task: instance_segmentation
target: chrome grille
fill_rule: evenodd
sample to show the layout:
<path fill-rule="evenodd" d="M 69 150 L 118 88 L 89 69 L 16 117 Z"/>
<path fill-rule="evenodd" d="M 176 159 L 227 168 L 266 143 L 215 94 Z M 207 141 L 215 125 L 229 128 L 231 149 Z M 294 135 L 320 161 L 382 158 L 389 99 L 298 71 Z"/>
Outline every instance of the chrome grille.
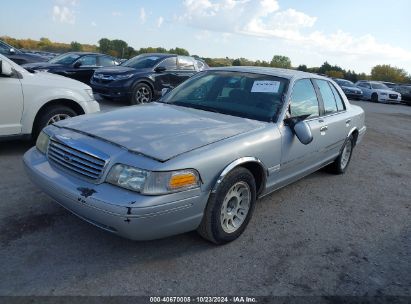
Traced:
<path fill-rule="evenodd" d="M 389 98 L 393 99 L 397 99 L 398 97 L 398 95 L 396 94 L 389 94 Z"/>
<path fill-rule="evenodd" d="M 51 162 L 63 168 L 79 175 L 88 179 L 94 180 L 98 180 L 102 176 L 103 172 L 106 162 L 106 160 L 80 150 L 74 148 L 68 145 L 58 141 L 51 139 L 48 150 L 48 157 Z"/>

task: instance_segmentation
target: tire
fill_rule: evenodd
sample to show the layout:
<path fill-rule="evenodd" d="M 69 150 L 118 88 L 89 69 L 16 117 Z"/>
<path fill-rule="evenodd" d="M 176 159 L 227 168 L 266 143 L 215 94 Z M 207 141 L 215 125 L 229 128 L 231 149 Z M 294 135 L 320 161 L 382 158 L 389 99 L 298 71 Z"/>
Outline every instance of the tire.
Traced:
<path fill-rule="evenodd" d="M 135 105 L 152 102 L 153 97 L 153 92 L 151 88 L 148 84 L 143 83 L 139 83 L 134 86 L 131 96 L 130 103 L 131 105 Z"/>
<path fill-rule="evenodd" d="M 334 162 L 328 166 L 328 168 L 331 173 L 338 174 L 344 174 L 346 171 L 350 162 L 352 156 L 352 152 L 354 147 L 354 139 L 353 135 L 350 135 L 347 139 L 342 149 L 341 150 L 340 154 Z"/>
<path fill-rule="evenodd" d="M 230 172 L 223 180 L 219 186 L 216 192 L 211 194 L 204 212 L 202 221 L 197 230 L 200 235 L 207 240 L 216 244 L 222 244 L 230 242 L 238 238 L 243 233 L 251 218 L 254 210 L 256 198 L 256 186 L 254 178 L 250 171 L 242 167 L 238 167 Z"/>
<path fill-rule="evenodd" d="M 378 94 L 377 93 L 373 93 L 371 96 L 371 101 L 374 102 L 378 102 L 379 101 L 378 98 Z"/>
<path fill-rule="evenodd" d="M 54 106 L 48 107 L 41 112 L 40 116 L 36 120 L 32 135 L 33 139 L 36 140 L 42 129 L 48 125 L 58 121 L 73 117 L 78 115 L 74 110 L 69 107 L 60 105 L 56 105 Z"/>

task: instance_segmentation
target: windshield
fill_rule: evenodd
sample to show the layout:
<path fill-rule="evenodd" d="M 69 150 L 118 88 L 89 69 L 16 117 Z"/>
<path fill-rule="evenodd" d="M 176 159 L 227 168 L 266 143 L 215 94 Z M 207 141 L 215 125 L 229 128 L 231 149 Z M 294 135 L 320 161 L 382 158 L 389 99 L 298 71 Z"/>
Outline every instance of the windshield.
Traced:
<path fill-rule="evenodd" d="M 375 89 L 389 89 L 386 85 L 379 83 L 371 83 L 372 88 Z"/>
<path fill-rule="evenodd" d="M 69 54 L 63 54 L 49 60 L 50 63 L 60 64 L 67 65 L 71 64 L 81 56 L 77 54 L 73 54 L 67 53 Z"/>
<path fill-rule="evenodd" d="M 152 68 L 161 60 L 166 57 L 161 56 L 145 55 L 139 55 L 137 56 L 132 58 L 126 61 L 121 64 L 123 66 L 139 69 L 140 68 Z"/>
<path fill-rule="evenodd" d="M 351 82 L 347 80 L 336 80 L 337 84 L 341 86 L 350 87 L 355 87 L 355 85 Z"/>
<path fill-rule="evenodd" d="M 237 72 L 215 71 L 200 72 L 200 73 L 188 80 L 165 96 L 162 101 L 169 104 L 225 114 L 263 121 L 276 121 L 278 115 L 281 110 L 283 103 L 283 96 L 286 91 L 288 84 L 288 80 L 278 77 L 259 74 Z"/>

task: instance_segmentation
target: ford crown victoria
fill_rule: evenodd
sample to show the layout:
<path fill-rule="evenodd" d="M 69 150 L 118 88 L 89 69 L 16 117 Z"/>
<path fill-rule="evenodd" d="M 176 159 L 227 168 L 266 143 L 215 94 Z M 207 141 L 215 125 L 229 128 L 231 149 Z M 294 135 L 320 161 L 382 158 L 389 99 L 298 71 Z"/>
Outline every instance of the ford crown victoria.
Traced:
<path fill-rule="evenodd" d="M 250 221 L 257 199 L 326 166 L 334 173 L 341 174 L 346 171 L 354 149 L 365 133 L 364 112 L 360 107 L 350 104 L 341 89 L 331 79 L 298 71 L 264 68 L 231 67 L 207 70 L 199 73 L 163 96 L 159 101 L 100 114 L 94 114 L 59 122 L 45 128 L 34 147 L 25 154 L 24 161 L 29 175 L 35 183 L 60 204 L 84 220 L 105 230 L 135 240 L 154 239 L 196 230 L 206 239 L 218 244 L 226 243 L 239 237 Z"/>

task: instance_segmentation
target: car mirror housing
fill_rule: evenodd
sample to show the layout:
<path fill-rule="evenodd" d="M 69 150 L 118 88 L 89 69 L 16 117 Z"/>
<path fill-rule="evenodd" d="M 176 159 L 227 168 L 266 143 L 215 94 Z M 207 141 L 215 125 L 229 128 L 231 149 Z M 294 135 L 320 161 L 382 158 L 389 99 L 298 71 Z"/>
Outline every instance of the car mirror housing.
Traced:
<path fill-rule="evenodd" d="M 166 68 L 161 66 L 159 66 L 155 68 L 154 71 L 158 73 L 166 71 Z"/>
<path fill-rule="evenodd" d="M 5 61 L 0 61 L 0 73 L 1 75 L 9 77 L 13 75 L 13 69 L 11 65 L 7 62 Z"/>
<path fill-rule="evenodd" d="M 299 140 L 302 144 L 307 145 L 312 142 L 313 138 L 313 136 L 311 130 L 311 129 L 308 123 L 304 121 L 300 121 L 294 125 L 293 130 L 295 134 Z"/>
<path fill-rule="evenodd" d="M 78 68 L 82 66 L 82 63 L 80 62 L 76 62 L 73 66 L 74 68 Z"/>
<path fill-rule="evenodd" d="M 161 96 L 163 97 L 164 96 L 172 90 L 169 88 L 163 88 L 161 92 Z"/>
<path fill-rule="evenodd" d="M 9 53 L 11 54 L 15 54 L 15 49 L 14 48 L 10 48 Z"/>

